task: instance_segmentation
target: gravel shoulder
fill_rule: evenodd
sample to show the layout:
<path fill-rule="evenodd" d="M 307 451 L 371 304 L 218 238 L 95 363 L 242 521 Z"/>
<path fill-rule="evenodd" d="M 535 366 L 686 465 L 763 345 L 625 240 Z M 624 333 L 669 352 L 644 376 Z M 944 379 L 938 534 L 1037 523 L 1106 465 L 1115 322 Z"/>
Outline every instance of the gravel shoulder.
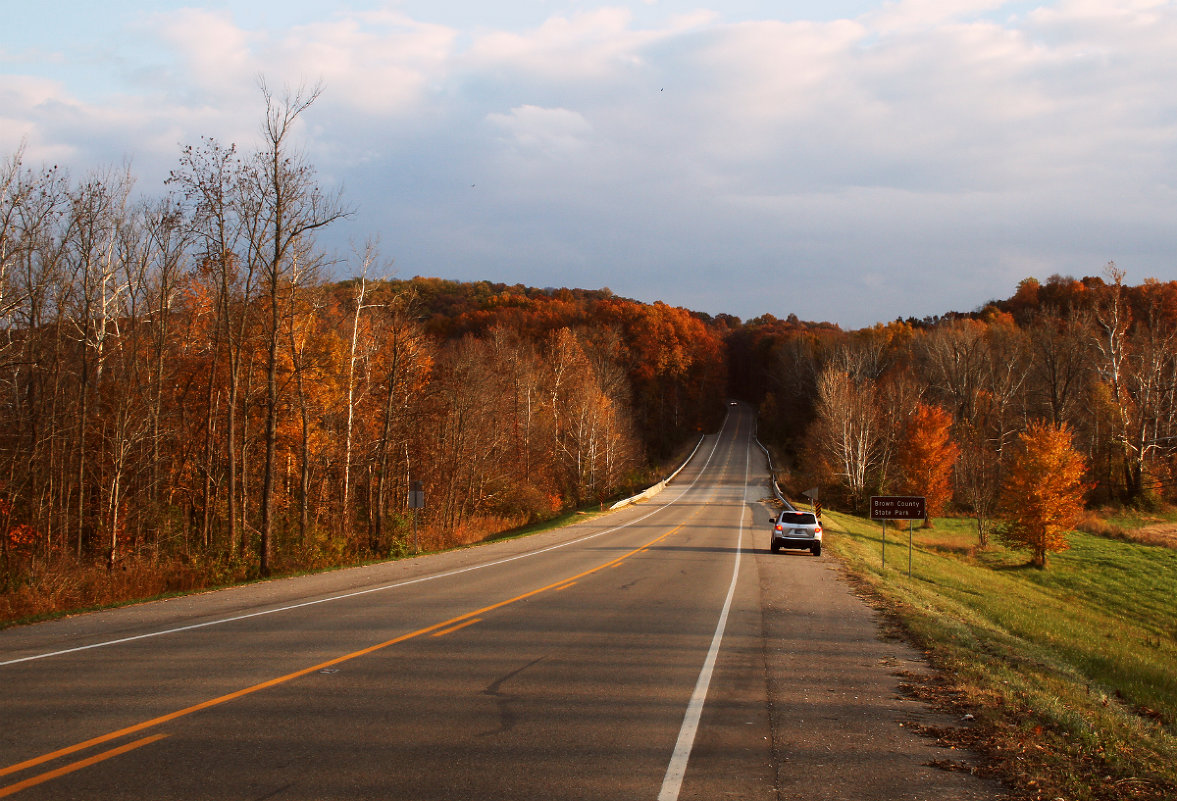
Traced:
<path fill-rule="evenodd" d="M 854 592 L 832 557 L 815 558 L 802 551 L 772 555 L 765 546 L 752 554 L 758 572 L 764 633 L 765 661 L 778 799 L 854 799 L 858 801 L 978 801 L 1008 797 L 1000 784 L 973 775 L 980 762 L 976 756 L 941 744 L 923 732 L 963 726 L 968 723 L 935 711 L 904 693 L 903 684 L 933 674 L 918 652 L 905 643 L 886 636 L 882 618 Z"/>

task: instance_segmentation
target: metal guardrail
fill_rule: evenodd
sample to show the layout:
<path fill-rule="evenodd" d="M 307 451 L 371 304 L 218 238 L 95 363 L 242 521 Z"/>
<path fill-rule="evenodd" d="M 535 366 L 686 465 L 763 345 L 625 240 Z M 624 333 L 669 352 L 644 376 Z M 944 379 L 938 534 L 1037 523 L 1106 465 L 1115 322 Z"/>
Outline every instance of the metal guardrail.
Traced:
<path fill-rule="evenodd" d="M 795 510 L 795 507 L 785 498 L 778 485 L 775 476 L 776 473 L 771 454 L 767 448 L 758 440 L 758 435 L 754 434 L 754 440 L 758 446 L 764 453 L 767 458 L 770 476 L 770 485 L 778 501 L 790 510 Z"/>
<path fill-rule="evenodd" d="M 666 478 L 641 493 L 617 502 L 610 507 L 610 511 L 653 497 L 662 491 L 670 481 L 674 479 L 691 461 L 697 452 L 705 437 L 701 436 L 695 447 L 683 463 Z"/>

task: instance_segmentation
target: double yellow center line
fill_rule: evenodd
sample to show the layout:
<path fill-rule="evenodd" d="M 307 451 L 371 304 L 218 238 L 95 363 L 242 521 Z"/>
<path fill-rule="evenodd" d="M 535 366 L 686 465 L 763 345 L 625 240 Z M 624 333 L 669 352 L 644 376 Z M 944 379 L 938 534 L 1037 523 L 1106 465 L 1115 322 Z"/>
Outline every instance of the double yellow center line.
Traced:
<path fill-rule="evenodd" d="M 605 569 L 618 566 L 627 559 L 648 549 L 682 529 L 679 525 L 647 543 L 615 559 L 575 575 L 514 597 L 351 653 L 163 715 L 0 769 L 0 777 L 15 774 L 76 753 L 154 728 L 177 719 L 259 692 L 425 635 L 443 636 L 479 622 L 483 615 L 549 591 L 564 590 L 583 578 Z M 146 737 L 56 769 L 0 788 L 0 798 L 5 797 L 165 738 L 164 733 Z"/>

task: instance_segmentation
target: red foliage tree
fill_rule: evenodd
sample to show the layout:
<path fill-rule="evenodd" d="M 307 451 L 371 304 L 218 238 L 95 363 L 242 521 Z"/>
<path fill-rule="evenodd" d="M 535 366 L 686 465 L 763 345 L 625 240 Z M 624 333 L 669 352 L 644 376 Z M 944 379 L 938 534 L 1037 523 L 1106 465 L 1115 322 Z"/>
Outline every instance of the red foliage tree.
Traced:
<path fill-rule="evenodd" d="M 903 491 L 908 494 L 925 496 L 926 500 L 926 516 L 923 527 L 932 527 L 932 518 L 941 516 L 952 495 L 953 470 L 960 451 L 951 438 L 952 417 L 940 407 L 918 403 L 907 423 L 904 441 L 899 453 L 899 464 L 903 479 Z"/>

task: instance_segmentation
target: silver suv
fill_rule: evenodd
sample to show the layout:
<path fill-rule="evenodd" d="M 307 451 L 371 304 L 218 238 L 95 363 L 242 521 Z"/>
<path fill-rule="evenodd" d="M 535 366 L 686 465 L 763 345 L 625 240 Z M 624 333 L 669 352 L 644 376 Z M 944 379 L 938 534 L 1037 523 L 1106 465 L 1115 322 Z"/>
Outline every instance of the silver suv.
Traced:
<path fill-rule="evenodd" d="M 770 518 L 772 529 L 770 548 L 775 554 L 782 548 L 809 550 L 815 556 L 820 556 L 822 541 L 822 528 L 814 513 L 787 510 L 779 513 L 778 517 Z"/>

